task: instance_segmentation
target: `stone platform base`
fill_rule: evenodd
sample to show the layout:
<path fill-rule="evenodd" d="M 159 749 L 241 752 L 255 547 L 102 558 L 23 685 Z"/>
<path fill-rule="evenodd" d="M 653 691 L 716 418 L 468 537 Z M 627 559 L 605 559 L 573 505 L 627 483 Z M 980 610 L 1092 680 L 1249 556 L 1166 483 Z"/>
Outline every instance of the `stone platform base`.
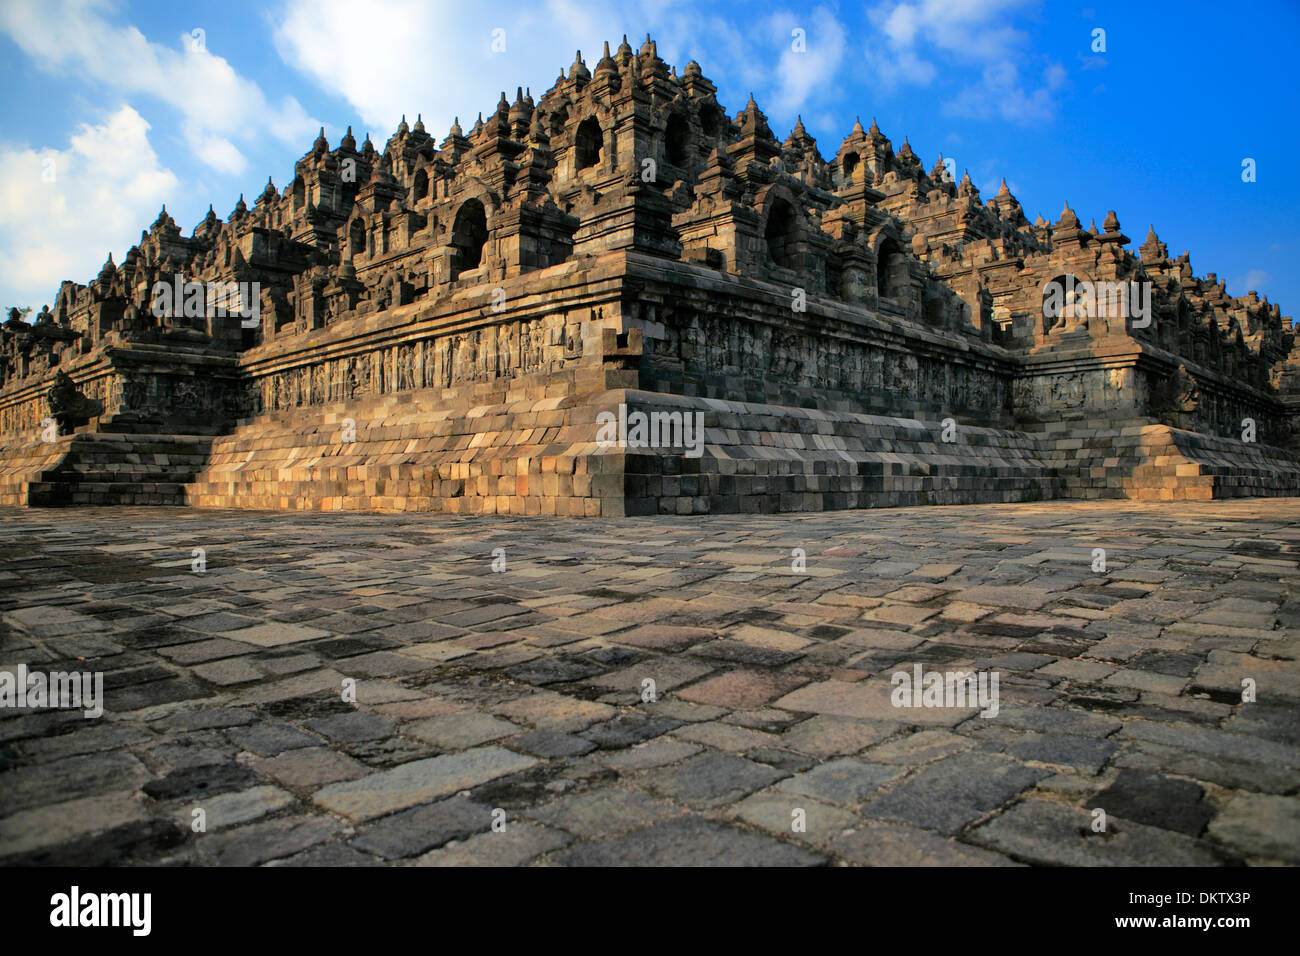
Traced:
<path fill-rule="evenodd" d="M 942 422 L 672 395 L 626 388 L 451 409 L 437 391 L 412 392 L 259 416 L 219 438 L 90 431 L 44 443 L 33 437 L 0 447 L 0 504 L 42 506 L 89 504 L 185 504 L 219 509 L 354 510 L 581 516 L 789 512 L 937 504 L 1001 503 L 1070 498 L 1189 500 L 1262 495 L 1300 495 L 1300 463 L 1283 450 L 1142 422 L 1052 424 L 1030 432 L 958 424 L 946 437 Z M 702 443 L 689 430 L 660 436 L 659 447 L 638 446 L 634 428 L 620 447 L 616 430 L 601 423 L 621 415 L 625 421 L 657 415 L 704 423 Z"/>
<path fill-rule="evenodd" d="M 627 449 L 625 468 L 628 514 L 814 511 L 913 505 L 1013 502 L 1051 499 L 1060 496 L 1064 484 L 1052 473 L 1032 437 L 1014 431 L 958 425 L 946 443 L 940 422 L 628 391 L 621 398 L 607 397 L 615 409 L 620 399 L 633 411 L 703 413 L 707 441 L 700 458 L 685 457 L 679 450 Z"/>
<path fill-rule="evenodd" d="M 587 516 L 623 514 L 622 457 L 617 448 L 602 448 L 594 442 L 596 410 L 580 398 L 562 397 L 448 410 L 434 393 L 409 392 L 356 402 L 265 415 L 214 442 L 209 463 L 189 488 L 189 503 L 203 507 L 310 510 L 367 510 L 466 513 L 553 514 Z"/>
<path fill-rule="evenodd" d="M 1010 431 L 961 427 L 958 441 L 942 443 L 939 423 L 693 398 L 629 390 L 612 390 L 589 395 L 483 406 L 459 413 L 436 407 L 434 396 L 405 395 L 263 417 L 214 442 L 210 461 L 187 491 L 190 503 L 204 507 L 586 515 L 800 511 L 921 504 L 1026 501 L 1057 497 L 1063 486 L 1043 461 L 1032 438 Z M 601 412 L 617 417 L 620 404 L 631 414 L 703 415 L 706 442 L 696 458 L 683 447 L 643 448 L 601 444 Z"/>
<path fill-rule="evenodd" d="M 50 443 L 28 437 L 0 447 L 0 504 L 38 506 L 94 505 L 182 505 L 187 503 L 185 487 L 207 460 L 211 439 L 204 436 L 142 434 L 123 432 L 86 432 L 59 437 Z"/>
<path fill-rule="evenodd" d="M 1076 423 L 1056 423 L 1035 434 L 1054 470 L 1065 480 L 1064 498 L 1128 498 L 1140 500 L 1206 500 L 1232 497 L 1300 495 L 1300 462 L 1282 448 L 1218 437 L 1139 420 L 1109 424 L 1103 427 L 1081 427 Z"/>

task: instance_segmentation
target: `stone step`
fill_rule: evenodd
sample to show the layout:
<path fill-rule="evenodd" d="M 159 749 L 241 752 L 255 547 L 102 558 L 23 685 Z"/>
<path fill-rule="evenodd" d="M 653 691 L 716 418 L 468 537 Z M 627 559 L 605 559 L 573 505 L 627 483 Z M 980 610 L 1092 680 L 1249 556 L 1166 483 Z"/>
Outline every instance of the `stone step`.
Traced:
<path fill-rule="evenodd" d="M 154 432 L 126 433 L 79 432 L 47 444 L 38 443 L 19 450 L 21 454 L 10 456 L 11 467 L 0 473 L 0 503 L 39 506 L 60 506 L 86 504 L 187 504 L 185 487 L 206 464 L 211 438 L 200 435 L 161 435 Z"/>
<path fill-rule="evenodd" d="M 184 505 L 189 504 L 185 484 L 176 482 L 126 481 L 43 481 L 30 483 L 27 489 L 28 504 L 37 507 L 54 507 L 84 505 Z"/>

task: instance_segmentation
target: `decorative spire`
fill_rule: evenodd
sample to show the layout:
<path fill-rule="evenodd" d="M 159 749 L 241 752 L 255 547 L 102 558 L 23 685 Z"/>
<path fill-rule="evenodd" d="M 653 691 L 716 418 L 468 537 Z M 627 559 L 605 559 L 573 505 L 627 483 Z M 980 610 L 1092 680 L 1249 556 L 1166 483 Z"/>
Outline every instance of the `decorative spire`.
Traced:
<path fill-rule="evenodd" d="M 1166 245 L 1160 241 L 1152 225 L 1146 238 L 1140 248 L 1141 259 L 1149 263 L 1155 260 L 1168 258 L 1168 250 Z"/>
<path fill-rule="evenodd" d="M 165 204 L 163 204 L 159 214 L 155 221 L 151 226 L 151 230 L 155 230 L 171 228 L 175 228 L 175 223 L 167 212 Z"/>
<path fill-rule="evenodd" d="M 580 49 L 575 53 L 575 59 L 570 68 L 569 77 L 572 80 L 579 80 L 585 82 L 591 78 L 591 74 L 586 65 L 582 57 Z"/>
<path fill-rule="evenodd" d="M 936 161 L 933 167 L 928 174 L 932 182 L 936 184 L 946 184 L 950 181 L 947 167 L 944 160 L 943 154 L 940 152 Z"/>
<path fill-rule="evenodd" d="M 751 92 L 744 110 L 738 115 L 737 120 L 740 124 L 743 135 L 759 134 L 770 137 L 771 133 L 767 125 L 766 117 L 758 107 Z"/>
<path fill-rule="evenodd" d="M 1060 219 L 1058 223 L 1058 228 L 1074 229 L 1078 229 L 1080 224 L 1077 215 L 1070 208 L 1067 201 L 1064 206 Z"/>
<path fill-rule="evenodd" d="M 345 134 L 340 143 L 340 148 L 350 151 L 355 151 L 356 146 L 356 142 L 352 132 L 351 126 L 349 125 Z"/>
<path fill-rule="evenodd" d="M 610 53 L 609 43 L 605 40 L 604 45 L 603 54 L 597 66 L 595 73 L 597 75 L 617 70 L 617 65 Z"/>
<path fill-rule="evenodd" d="M 423 123 L 422 122 L 422 115 L 417 112 L 417 120 L 413 128 L 415 133 L 425 133 L 426 131 Z"/>

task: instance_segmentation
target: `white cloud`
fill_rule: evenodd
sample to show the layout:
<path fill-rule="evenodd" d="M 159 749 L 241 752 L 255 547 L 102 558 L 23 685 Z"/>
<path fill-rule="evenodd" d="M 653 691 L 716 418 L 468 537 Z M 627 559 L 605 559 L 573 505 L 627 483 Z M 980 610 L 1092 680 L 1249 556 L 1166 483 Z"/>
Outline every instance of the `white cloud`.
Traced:
<path fill-rule="evenodd" d="M 114 5 L 98 0 L 6 0 L 0 7 L 0 33 L 6 34 L 45 72 L 81 77 L 119 95 L 148 94 L 180 111 L 182 137 L 198 159 L 221 172 L 240 173 L 247 163 L 234 140 L 253 141 L 268 134 L 287 144 L 299 147 L 319 126 L 292 96 L 272 104 L 255 83 L 239 75 L 227 60 L 187 34 L 177 36 L 170 46 L 149 41 L 136 27 L 116 25 L 106 18 Z"/>
<path fill-rule="evenodd" d="M 1251 291 L 1256 291 L 1262 296 L 1266 294 L 1266 289 L 1269 283 L 1269 273 L 1260 269 L 1254 269 L 1249 271 L 1243 279 L 1232 284 L 1237 291 L 1228 293 L 1233 295 L 1242 296 Z"/>
<path fill-rule="evenodd" d="M 1065 82 L 1066 71 L 1056 63 L 1048 65 L 1039 84 L 1030 89 L 1015 64 L 1025 61 L 1026 34 L 1004 22 L 1005 15 L 1034 0 L 887 0 L 868 10 L 868 19 L 876 29 L 864 53 L 881 86 L 889 90 L 905 84 L 925 86 L 942 77 L 964 76 L 967 70 L 975 69 L 978 78 L 962 87 L 944 109 L 946 113 L 979 118 L 996 117 L 1016 123 L 1042 122 L 1053 118 L 1056 104 L 1051 94 Z"/>
<path fill-rule="evenodd" d="M 769 21 L 769 28 L 779 44 L 785 47 L 773 71 L 779 83 L 769 107 L 770 112 L 780 115 L 792 114 L 812 102 L 817 93 L 835 89 L 834 79 L 841 69 L 847 44 L 847 34 L 845 28 L 826 7 L 818 7 L 809 14 L 796 15 L 785 13 L 774 15 Z M 803 31 L 802 38 L 805 49 L 801 51 L 794 49 L 794 33 L 796 29 Z"/>
<path fill-rule="evenodd" d="M 943 109 L 947 114 L 980 119 L 996 117 L 1016 123 L 1048 122 L 1054 117 L 1055 103 L 1051 94 L 1058 84 L 1054 73 L 1044 76 L 1044 85 L 1032 91 L 1027 91 L 1017 68 L 1010 60 L 984 66 L 978 82 L 962 89 Z"/>
<path fill-rule="evenodd" d="M 69 278 L 82 282 L 97 273 L 111 248 L 119 265 L 127 248 L 120 244 L 154 219 L 167 194 L 177 188 L 177 176 L 161 166 L 148 138 L 149 125 L 132 106 L 123 104 L 100 125 L 83 124 L 70 138 L 68 149 L 33 149 L 24 144 L 0 143 L 0 167 L 8 172 L 0 181 L 0 275 L 5 276 L 5 292 L 21 301 L 4 303 L 26 305 L 52 304 L 60 281 Z"/>
<path fill-rule="evenodd" d="M 273 40 L 282 59 L 355 107 L 380 147 L 404 113 L 412 124 L 421 112 L 432 136 L 441 137 L 457 114 L 467 130 L 478 111 L 488 112 L 495 106 L 503 84 L 511 84 L 506 97 L 513 102 L 515 85 L 532 85 L 535 100 L 573 60 L 575 50 L 581 48 L 590 70 L 600 57 L 599 38 L 619 40 L 620 28 L 608 12 L 564 0 L 534 7 L 506 6 L 496 3 L 441 5 L 415 0 L 385 0 L 369 3 L 362 16 L 353 0 L 289 0 L 273 17 Z M 401 35 L 421 37 L 420 55 L 401 54 L 378 58 L 358 51 L 383 51 L 392 44 L 393 24 L 401 24 Z M 493 30 L 503 30 L 504 52 L 493 52 Z"/>
<path fill-rule="evenodd" d="M 796 15 L 776 14 L 754 23 L 712 14 L 705 5 L 678 0 L 642 0 L 624 5 L 583 3 L 578 0 L 551 0 L 528 6 L 484 0 L 472 4 L 436 5 L 418 0 L 372 0 L 361 17 L 353 0 L 289 0 L 272 15 L 274 44 L 283 60 L 355 107 L 380 147 L 404 112 L 411 123 L 420 111 L 431 135 L 441 138 L 456 115 L 467 130 L 478 112 L 493 110 L 503 83 L 512 102 L 516 85 L 531 85 L 534 100 L 550 87 L 561 69 L 567 70 L 579 48 L 590 71 L 595 69 L 605 39 L 615 48 L 625 32 L 633 49 L 639 49 L 648 30 L 654 37 L 661 57 L 681 70 L 693 57 L 720 87 L 719 98 L 734 116 L 752 90 L 765 110 L 791 113 L 838 92 L 831 80 L 844 59 L 845 33 L 827 7 Z M 402 24 L 402 34 L 421 37 L 420 55 L 375 56 L 358 51 L 383 51 L 391 46 L 394 23 Z M 790 48 L 790 28 L 806 29 L 808 53 L 796 54 Z M 492 30 L 505 30 L 505 53 L 492 53 Z"/>

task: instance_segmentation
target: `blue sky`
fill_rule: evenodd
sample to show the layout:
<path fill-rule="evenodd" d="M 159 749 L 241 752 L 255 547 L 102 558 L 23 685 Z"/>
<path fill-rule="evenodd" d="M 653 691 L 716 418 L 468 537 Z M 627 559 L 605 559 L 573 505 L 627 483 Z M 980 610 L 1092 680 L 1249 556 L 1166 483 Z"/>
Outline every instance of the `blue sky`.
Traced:
<path fill-rule="evenodd" d="M 1300 4 L 1283 2 L 1159 5 L 998 0 L 884 0 L 864 3 L 825 3 L 532 0 L 526 3 L 305 0 L 182 4 L 101 0 L 5 0 L 0 5 L 0 68 L 6 93 L 0 125 L 0 160 L 10 174 L 0 181 L 0 305 L 52 303 L 60 279 L 92 279 L 110 249 L 117 262 L 164 203 L 187 235 L 211 204 L 225 218 L 242 191 L 251 202 L 271 176 L 281 190 L 322 124 L 333 146 L 349 124 L 382 146 L 402 115 L 422 117 L 439 140 L 457 114 L 466 126 L 518 85 L 547 90 L 579 49 L 593 69 L 604 40 L 656 38 L 660 56 L 679 67 L 696 58 L 733 116 L 752 92 L 782 140 L 799 114 L 827 158 L 861 115 L 900 145 L 905 134 L 928 169 L 940 152 L 955 159 L 989 198 L 1003 175 L 1029 215 L 1056 219 L 1067 199 L 1085 223 L 1114 209 L 1136 246 L 1152 223 L 1173 254 L 1189 250 L 1197 273 L 1216 272 L 1234 296 L 1255 288 L 1290 315 L 1300 313 L 1300 195 L 1295 158 L 1299 152 L 1294 51 L 1300 36 Z M 1242 182 L 1243 159 L 1256 162 L 1256 182 Z M 806 51 L 792 50 L 793 30 L 804 30 Z M 493 30 L 504 30 L 505 51 L 492 51 Z M 1093 52 L 1094 30 L 1104 30 L 1105 53 Z"/>

